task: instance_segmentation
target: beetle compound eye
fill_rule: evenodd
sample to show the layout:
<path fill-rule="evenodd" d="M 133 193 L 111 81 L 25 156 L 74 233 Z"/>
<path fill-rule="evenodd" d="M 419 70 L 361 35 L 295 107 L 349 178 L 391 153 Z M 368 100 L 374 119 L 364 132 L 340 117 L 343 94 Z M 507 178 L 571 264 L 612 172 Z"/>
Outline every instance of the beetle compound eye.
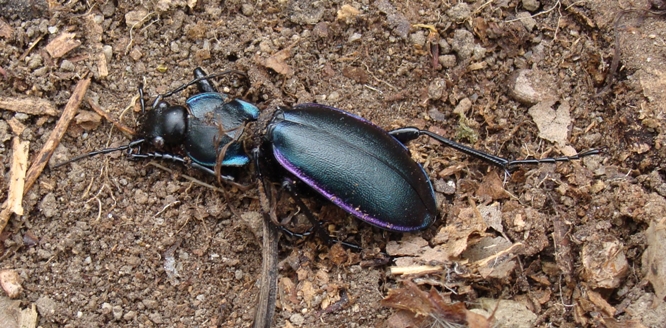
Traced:
<path fill-rule="evenodd" d="M 163 148 L 165 143 L 164 139 L 161 137 L 155 137 L 152 141 L 153 146 L 159 149 Z"/>

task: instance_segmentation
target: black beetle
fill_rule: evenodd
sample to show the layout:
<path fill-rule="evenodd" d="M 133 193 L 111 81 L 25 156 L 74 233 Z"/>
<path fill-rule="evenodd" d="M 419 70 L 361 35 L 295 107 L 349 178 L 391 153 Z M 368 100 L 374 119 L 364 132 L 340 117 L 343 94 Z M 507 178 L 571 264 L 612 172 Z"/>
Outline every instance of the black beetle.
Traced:
<path fill-rule="evenodd" d="M 241 100 L 230 100 L 226 95 L 217 92 L 207 79 L 236 71 L 229 71 L 207 76 L 200 67 L 194 70 L 194 80 L 156 98 L 150 111 L 146 112 L 141 90 L 142 111 L 144 115 L 140 118 L 138 139 L 125 146 L 93 152 L 73 159 L 61 165 L 89 156 L 120 150 L 128 150 L 129 158 L 164 158 L 186 163 L 212 174 L 217 163 L 222 166 L 243 166 L 251 160 L 243 149 L 251 149 L 258 176 L 265 176 L 277 166 L 281 169 L 276 178 L 291 182 L 282 184 L 297 202 L 302 205 L 294 185 L 304 184 L 350 214 L 381 229 L 398 232 L 410 232 L 424 229 L 433 223 L 438 213 L 433 189 L 428 176 L 421 166 L 413 160 L 404 144 L 422 135 L 426 135 L 446 145 L 486 161 L 507 171 L 518 165 L 568 161 L 595 154 L 600 154 L 600 150 L 591 150 L 574 156 L 542 159 L 509 160 L 467 147 L 426 130 L 410 127 L 387 131 L 360 117 L 336 108 L 313 103 L 269 109 L 260 113 L 256 106 Z M 160 150 L 171 150 L 180 146 L 192 161 L 167 153 L 143 153 L 130 151 L 146 141 Z M 168 104 L 164 99 L 194 84 L 198 86 L 200 92 L 187 99 L 185 106 Z M 306 215 L 316 225 L 313 215 L 306 209 Z M 248 135 L 242 136 L 246 125 L 250 125 Z M 234 178 L 225 176 L 228 181 Z"/>

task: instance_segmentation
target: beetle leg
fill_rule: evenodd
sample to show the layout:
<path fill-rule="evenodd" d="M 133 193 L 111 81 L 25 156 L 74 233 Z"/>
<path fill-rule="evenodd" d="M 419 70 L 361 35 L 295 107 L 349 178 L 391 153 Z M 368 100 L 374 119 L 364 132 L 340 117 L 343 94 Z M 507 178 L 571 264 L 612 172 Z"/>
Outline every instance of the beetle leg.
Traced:
<path fill-rule="evenodd" d="M 306 204 L 302 200 L 300 196 L 293 187 L 293 184 L 287 184 L 283 187 L 288 193 L 297 205 L 302 209 L 303 213 L 309 220 L 313 226 L 310 230 L 314 229 L 319 236 L 319 238 L 329 246 L 338 243 L 346 247 L 353 249 L 357 251 L 361 251 L 363 249 L 361 247 L 355 244 L 338 240 L 335 238 L 330 237 L 322 225 L 320 221 L 315 218 L 314 215 Z M 288 234 L 298 235 L 290 231 L 289 230 Z M 308 236 L 310 233 L 308 231 Z"/>
<path fill-rule="evenodd" d="M 202 68 L 198 67 L 194 69 L 194 75 L 195 79 L 197 79 L 204 78 L 196 83 L 200 93 L 208 92 L 212 92 L 216 93 L 218 92 L 216 89 L 208 79 L 206 79 L 207 74 L 203 70 Z"/>
<path fill-rule="evenodd" d="M 387 132 L 403 144 L 416 138 L 421 135 L 426 135 L 431 138 L 436 140 L 444 145 L 455 149 L 469 155 L 483 160 L 508 172 L 520 165 L 550 163 L 570 161 L 580 159 L 587 156 L 600 154 L 602 150 L 594 149 L 583 152 L 573 156 L 567 156 L 551 158 L 535 159 L 511 160 L 490 154 L 486 152 L 474 149 L 426 130 L 422 130 L 414 127 L 405 127 Z"/>

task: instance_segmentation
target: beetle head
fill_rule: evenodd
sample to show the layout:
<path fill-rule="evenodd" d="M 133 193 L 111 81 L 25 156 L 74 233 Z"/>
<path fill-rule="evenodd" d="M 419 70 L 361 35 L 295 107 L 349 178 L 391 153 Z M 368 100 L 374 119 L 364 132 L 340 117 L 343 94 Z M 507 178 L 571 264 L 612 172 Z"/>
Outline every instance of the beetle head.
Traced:
<path fill-rule="evenodd" d="M 157 148 L 161 149 L 167 146 L 181 144 L 187 131 L 187 109 L 179 105 L 170 106 L 167 102 L 161 101 L 151 110 L 146 112 L 140 120 L 139 137 L 144 138 Z"/>

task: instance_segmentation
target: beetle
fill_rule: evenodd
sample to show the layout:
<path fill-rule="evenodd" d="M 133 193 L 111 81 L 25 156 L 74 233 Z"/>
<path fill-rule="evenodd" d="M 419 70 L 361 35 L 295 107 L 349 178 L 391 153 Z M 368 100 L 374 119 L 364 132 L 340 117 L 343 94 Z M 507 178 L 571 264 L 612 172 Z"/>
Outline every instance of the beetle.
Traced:
<path fill-rule="evenodd" d="M 150 111 L 146 111 L 141 87 L 139 89 L 142 109 L 137 138 L 125 146 L 97 151 L 77 157 L 58 166 L 86 157 L 118 150 L 128 150 L 128 156 L 133 159 L 154 158 L 168 159 L 187 164 L 217 176 L 221 166 L 244 166 L 252 161 L 256 164 L 257 177 L 282 180 L 283 186 L 316 226 L 318 221 L 300 200 L 299 188 L 314 191 L 356 218 L 382 229 L 395 232 L 412 232 L 425 229 L 434 222 L 438 214 L 433 187 L 427 174 L 420 164 L 413 160 L 405 144 L 424 134 L 445 145 L 483 160 L 508 172 L 518 165 L 569 161 L 601 153 L 596 148 L 573 156 L 539 159 L 510 160 L 468 147 L 426 130 L 410 127 L 387 131 L 363 118 L 333 107 L 313 103 L 299 104 L 292 107 L 280 106 L 260 112 L 256 105 L 237 99 L 229 99 L 227 95 L 218 92 L 208 79 L 226 74 L 243 72 L 231 71 L 208 75 L 200 68 L 195 68 L 193 80 L 167 93 L 157 96 Z M 199 92 L 187 99 L 184 105 L 171 105 L 164 99 L 193 85 L 197 85 Z M 146 143 L 163 152 L 131 152 Z M 173 154 L 174 148 L 182 148 L 190 160 Z M 223 176 L 226 181 L 233 181 L 233 177 Z M 323 239 L 329 240 L 325 233 L 321 233 Z M 244 149 L 252 149 L 250 155 Z"/>

